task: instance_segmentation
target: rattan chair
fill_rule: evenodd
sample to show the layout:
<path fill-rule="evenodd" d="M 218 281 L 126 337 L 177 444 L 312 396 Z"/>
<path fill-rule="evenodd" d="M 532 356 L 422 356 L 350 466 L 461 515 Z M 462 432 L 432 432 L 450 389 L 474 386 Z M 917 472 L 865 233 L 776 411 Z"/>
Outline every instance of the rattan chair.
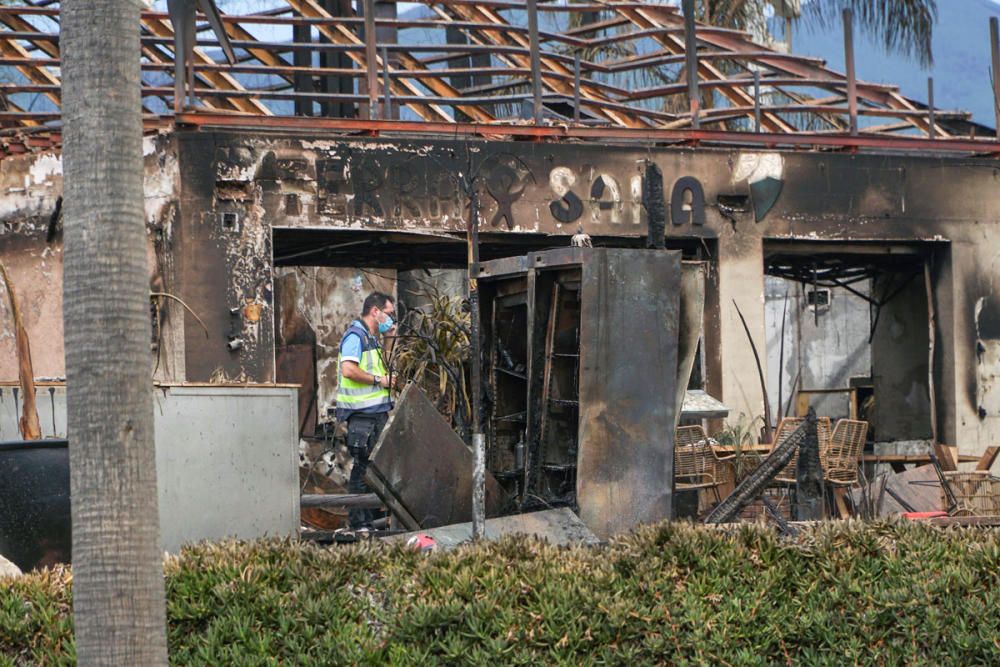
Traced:
<path fill-rule="evenodd" d="M 675 433 L 674 456 L 674 470 L 675 488 L 679 490 L 702 489 L 711 489 L 716 501 L 721 502 L 719 487 L 727 481 L 725 463 L 717 457 L 703 428 L 696 425 L 678 427 Z"/>
<path fill-rule="evenodd" d="M 827 447 L 821 447 L 821 459 L 823 466 L 825 481 L 835 486 L 855 486 L 858 482 L 858 472 L 868 428 L 868 422 L 859 420 L 839 419 L 835 426 Z"/>
<path fill-rule="evenodd" d="M 994 477 L 987 471 L 949 471 L 944 473 L 944 478 L 954 495 L 957 505 L 950 513 L 954 516 L 1000 516 L 1000 478 Z M 942 487 L 942 506 L 945 510 L 949 510 L 949 503 Z"/>
<path fill-rule="evenodd" d="M 772 451 L 787 440 L 806 419 L 799 417 L 785 417 L 779 423 L 775 433 L 774 442 L 772 446 Z M 774 481 L 781 485 L 795 485 L 797 465 L 799 454 L 799 448 L 796 448 L 789 462 L 775 476 Z M 823 450 L 828 447 L 831 435 L 831 422 L 829 417 L 818 417 L 817 422 L 817 433 L 821 458 Z"/>

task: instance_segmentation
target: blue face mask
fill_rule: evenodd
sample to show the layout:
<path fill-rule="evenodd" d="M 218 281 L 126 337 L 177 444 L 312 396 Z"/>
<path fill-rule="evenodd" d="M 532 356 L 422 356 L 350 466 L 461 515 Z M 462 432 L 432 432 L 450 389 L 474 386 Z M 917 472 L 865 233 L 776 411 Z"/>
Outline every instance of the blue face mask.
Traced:
<path fill-rule="evenodd" d="M 385 334 L 393 327 L 394 323 L 393 319 L 390 315 L 386 314 L 386 319 L 378 324 L 378 330 L 380 334 Z"/>

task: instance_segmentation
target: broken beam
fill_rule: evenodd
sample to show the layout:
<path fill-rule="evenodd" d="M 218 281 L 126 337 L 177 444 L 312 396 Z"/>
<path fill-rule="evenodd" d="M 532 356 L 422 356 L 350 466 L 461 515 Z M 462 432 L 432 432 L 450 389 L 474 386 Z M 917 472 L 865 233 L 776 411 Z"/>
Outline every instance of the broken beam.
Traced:
<path fill-rule="evenodd" d="M 309 508 L 340 508 L 363 509 L 375 509 L 383 507 L 383 503 L 375 493 L 365 494 L 303 494 L 300 499 L 300 507 L 304 509 Z"/>
<path fill-rule="evenodd" d="M 1000 142 L 992 140 L 950 139 L 931 139 L 916 137 L 819 134 L 802 133 L 790 134 L 738 132 L 710 130 L 608 127 L 524 126 L 478 123 L 426 122 L 391 120 L 370 120 L 304 117 L 266 117 L 228 114 L 206 111 L 180 113 L 175 119 L 178 124 L 200 127 L 219 126 L 250 128 L 333 130 L 348 132 L 398 132 L 423 135 L 430 134 L 457 136 L 504 136 L 543 139 L 573 138 L 600 141 L 621 140 L 675 142 L 713 142 L 722 144 L 757 145 L 772 148 L 780 146 L 862 148 L 925 152 L 943 152 L 966 153 L 988 156 L 1000 156 Z"/>

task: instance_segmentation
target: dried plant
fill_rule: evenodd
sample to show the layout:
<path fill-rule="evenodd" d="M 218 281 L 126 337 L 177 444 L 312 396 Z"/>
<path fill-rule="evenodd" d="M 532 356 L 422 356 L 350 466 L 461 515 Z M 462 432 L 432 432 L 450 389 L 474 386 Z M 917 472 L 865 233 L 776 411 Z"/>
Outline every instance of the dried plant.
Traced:
<path fill-rule="evenodd" d="M 864 467 L 862 465 L 859 469 L 859 493 L 856 498 L 855 509 L 856 516 L 862 520 L 873 521 L 881 517 L 888 478 L 888 474 L 882 474 L 870 479 L 865 473 Z"/>
<path fill-rule="evenodd" d="M 736 484 L 744 478 L 761 462 L 761 456 L 752 448 L 757 442 L 759 432 L 764 420 L 761 416 L 755 416 L 749 419 L 745 413 L 740 413 L 739 419 L 734 422 L 727 422 L 726 426 L 712 437 L 721 445 L 732 448 L 734 456 L 731 460 L 731 464 Z"/>
<path fill-rule="evenodd" d="M 417 383 L 439 410 L 460 432 L 464 432 L 471 413 L 469 396 L 465 378 L 465 372 L 470 353 L 470 318 L 466 302 L 461 297 L 444 294 L 435 288 L 429 287 L 418 294 L 427 300 L 426 306 L 408 311 L 401 321 L 391 351 L 390 362 L 393 372 L 400 378 L 400 386 L 408 380 Z"/>

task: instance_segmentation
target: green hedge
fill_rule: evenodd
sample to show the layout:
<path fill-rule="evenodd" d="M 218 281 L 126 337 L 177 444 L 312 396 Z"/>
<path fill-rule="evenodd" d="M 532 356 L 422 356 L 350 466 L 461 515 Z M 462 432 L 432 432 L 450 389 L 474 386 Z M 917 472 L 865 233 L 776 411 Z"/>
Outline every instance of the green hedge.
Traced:
<path fill-rule="evenodd" d="M 901 523 L 817 525 L 792 541 L 751 526 L 724 533 L 677 523 L 650 527 L 601 549 L 559 549 L 521 537 L 429 556 L 379 545 L 325 549 L 279 541 L 202 545 L 187 550 L 166 565 L 171 659 L 177 664 L 661 664 L 853 663 L 1000 664 L 1000 541 L 995 531 L 938 529 Z M 45 572 L 0 584 L 0 664 L 71 664 L 70 575 L 64 570 Z"/>

